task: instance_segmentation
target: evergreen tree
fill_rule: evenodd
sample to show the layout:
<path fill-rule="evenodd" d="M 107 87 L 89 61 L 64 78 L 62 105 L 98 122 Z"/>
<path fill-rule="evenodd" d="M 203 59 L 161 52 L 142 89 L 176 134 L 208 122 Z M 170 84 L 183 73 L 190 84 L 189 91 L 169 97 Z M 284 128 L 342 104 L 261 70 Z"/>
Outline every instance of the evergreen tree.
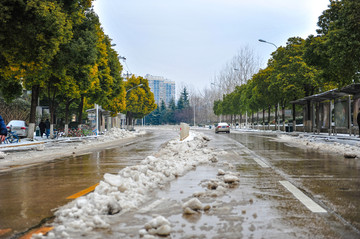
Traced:
<path fill-rule="evenodd" d="M 160 124 L 166 124 L 168 123 L 167 116 L 167 111 L 166 104 L 164 100 L 161 100 L 160 109 Z"/>

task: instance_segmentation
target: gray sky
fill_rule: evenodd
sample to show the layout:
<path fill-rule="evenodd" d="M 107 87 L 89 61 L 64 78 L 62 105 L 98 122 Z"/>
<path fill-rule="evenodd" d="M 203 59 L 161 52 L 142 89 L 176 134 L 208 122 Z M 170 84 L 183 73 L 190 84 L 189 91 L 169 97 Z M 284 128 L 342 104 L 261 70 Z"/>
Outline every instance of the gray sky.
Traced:
<path fill-rule="evenodd" d="M 265 68 L 267 61 L 275 47 L 269 44 L 261 43 L 257 39 L 263 39 L 280 46 L 285 44 L 288 38 L 298 36 L 305 38 L 309 35 L 316 33 L 318 18 L 327 7 L 330 0 L 212 0 L 97 0 L 94 3 L 94 8 L 99 17 L 105 33 L 111 37 L 118 53 L 127 58 L 124 70 L 142 76 L 146 74 L 161 76 L 175 81 L 177 86 L 184 84 L 201 90 L 210 85 L 216 75 L 224 66 L 241 48 L 248 47 L 258 54 Z"/>

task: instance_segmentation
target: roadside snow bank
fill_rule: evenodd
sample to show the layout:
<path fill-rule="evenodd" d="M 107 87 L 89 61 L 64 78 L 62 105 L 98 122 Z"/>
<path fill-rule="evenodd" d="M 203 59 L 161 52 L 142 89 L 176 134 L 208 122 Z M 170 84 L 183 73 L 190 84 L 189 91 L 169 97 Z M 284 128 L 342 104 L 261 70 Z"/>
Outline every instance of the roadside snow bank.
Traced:
<path fill-rule="evenodd" d="M 145 131 L 129 131 L 124 129 L 116 128 L 111 128 L 109 131 L 105 132 L 104 136 L 99 138 L 100 140 L 104 141 L 115 140 L 117 139 L 134 137 L 137 135 L 144 134 L 147 132 Z"/>
<path fill-rule="evenodd" d="M 65 238 L 69 235 L 65 232 L 75 232 L 84 235 L 96 228 L 110 228 L 106 220 L 110 220 L 108 216 L 138 208 L 143 203 L 148 200 L 147 194 L 152 190 L 160 187 L 166 183 L 184 174 L 195 167 L 199 164 L 211 161 L 218 154 L 212 149 L 206 147 L 208 139 L 199 133 L 191 132 L 189 138 L 183 141 L 176 139 L 170 141 L 154 156 L 149 156 L 138 165 L 124 168 L 115 175 L 111 174 L 105 174 L 104 179 L 96 188 L 94 192 L 78 199 L 58 210 L 55 214 L 55 229 L 49 233 L 48 237 L 53 238 Z"/>
<path fill-rule="evenodd" d="M 356 142 L 355 145 L 344 144 L 343 142 L 341 143 L 335 139 L 329 138 L 319 139 L 315 137 L 304 137 L 301 135 L 297 137 L 286 135 L 279 135 L 278 137 L 280 141 L 288 142 L 289 143 L 297 146 L 301 146 L 310 148 L 316 150 L 324 151 L 334 153 L 341 154 L 345 157 L 348 155 L 354 155 L 354 157 L 356 157 L 360 158 L 360 143 Z"/>

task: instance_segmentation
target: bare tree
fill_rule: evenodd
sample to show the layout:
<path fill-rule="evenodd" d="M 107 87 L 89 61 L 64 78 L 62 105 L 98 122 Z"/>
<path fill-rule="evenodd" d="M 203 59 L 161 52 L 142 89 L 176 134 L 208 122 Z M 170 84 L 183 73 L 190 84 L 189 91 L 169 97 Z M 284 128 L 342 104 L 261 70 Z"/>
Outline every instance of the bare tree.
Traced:
<path fill-rule="evenodd" d="M 215 78 L 215 84 L 218 85 L 222 92 L 222 94 L 226 94 L 230 93 L 234 91 L 235 87 L 243 84 L 246 84 L 249 79 L 251 79 L 252 75 L 259 71 L 260 65 L 260 57 L 256 56 L 253 50 L 246 46 L 238 51 L 229 62 L 225 64 L 223 68 Z"/>

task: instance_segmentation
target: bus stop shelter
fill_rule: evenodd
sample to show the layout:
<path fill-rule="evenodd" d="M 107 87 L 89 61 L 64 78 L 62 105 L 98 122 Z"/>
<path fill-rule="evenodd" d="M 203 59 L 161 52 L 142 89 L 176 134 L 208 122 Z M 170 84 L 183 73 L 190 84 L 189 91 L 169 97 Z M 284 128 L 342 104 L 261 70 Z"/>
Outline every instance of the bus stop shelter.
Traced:
<path fill-rule="evenodd" d="M 295 104 L 303 105 L 303 119 L 304 131 L 318 133 L 326 131 L 330 134 L 336 134 L 337 132 L 348 133 L 351 135 L 358 126 L 356 122 L 356 117 L 359 110 L 360 102 L 359 104 L 360 94 L 360 83 L 355 83 L 339 89 L 335 89 L 306 97 L 291 102 L 293 105 L 293 114 L 294 126 L 295 124 Z"/>

